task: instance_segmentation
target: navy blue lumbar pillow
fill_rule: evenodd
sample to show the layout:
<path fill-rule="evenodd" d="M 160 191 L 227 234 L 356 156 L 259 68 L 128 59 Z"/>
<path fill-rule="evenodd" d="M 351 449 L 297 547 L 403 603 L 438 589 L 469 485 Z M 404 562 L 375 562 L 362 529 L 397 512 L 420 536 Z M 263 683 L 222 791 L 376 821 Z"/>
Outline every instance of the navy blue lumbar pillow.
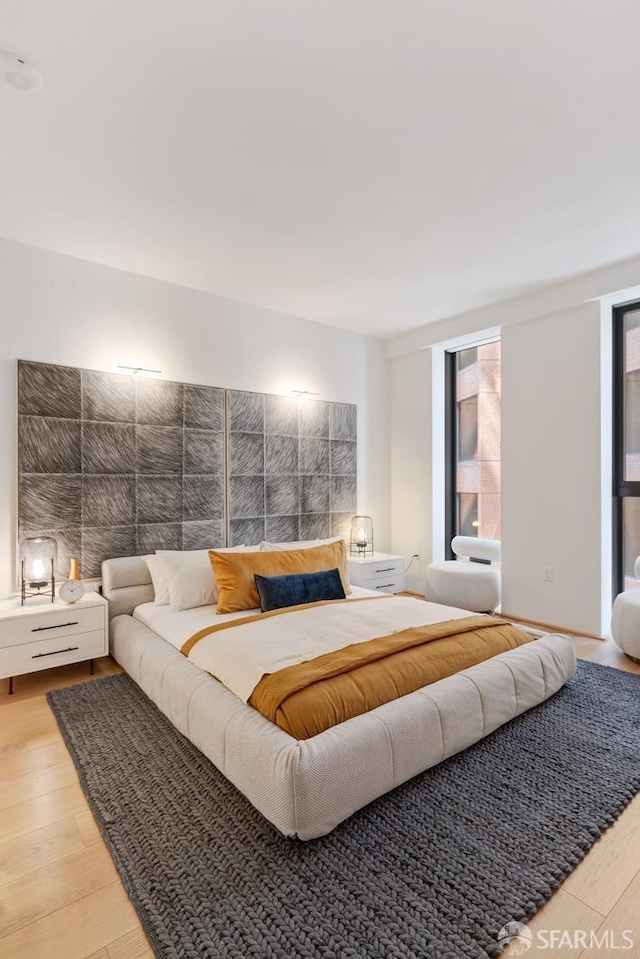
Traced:
<path fill-rule="evenodd" d="M 260 600 L 262 612 L 325 600 L 346 599 L 339 571 L 336 567 L 335 569 L 311 573 L 293 574 L 270 577 L 255 574 L 255 581 Z"/>

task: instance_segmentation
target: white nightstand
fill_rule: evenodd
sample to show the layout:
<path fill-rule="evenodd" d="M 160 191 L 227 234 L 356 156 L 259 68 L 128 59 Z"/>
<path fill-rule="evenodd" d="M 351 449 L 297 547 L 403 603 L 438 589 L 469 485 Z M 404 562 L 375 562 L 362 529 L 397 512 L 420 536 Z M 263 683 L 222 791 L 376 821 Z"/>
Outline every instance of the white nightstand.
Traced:
<path fill-rule="evenodd" d="M 350 579 L 352 584 L 358 586 L 390 593 L 401 592 L 405 587 L 405 562 L 403 557 L 398 555 L 377 552 L 360 557 L 352 554 L 349 557 Z"/>
<path fill-rule="evenodd" d="M 9 692 L 13 692 L 13 677 L 60 665 L 89 660 L 108 655 L 108 602 L 96 592 L 87 590 L 82 599 L 71 606 L 59 600 L 32 600 L 21 607 L 19 599 L 0 601 L 0 678 L 9 678 Z"/>

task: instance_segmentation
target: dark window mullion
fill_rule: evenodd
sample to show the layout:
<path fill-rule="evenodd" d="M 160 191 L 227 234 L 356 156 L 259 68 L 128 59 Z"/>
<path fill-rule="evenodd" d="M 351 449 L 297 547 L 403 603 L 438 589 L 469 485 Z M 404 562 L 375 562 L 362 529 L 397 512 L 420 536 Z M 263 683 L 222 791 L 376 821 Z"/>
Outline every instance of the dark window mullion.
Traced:
<path fill-rule="evenodd" d="M 626 425 L 626 403 L 634 397 L 626 394 L 630 382 L 627 373 L 627 342 L 626 335 L 627 325 L 626 318 L 629 313 L 637 313 L 640 309 L 640 302 L 632 302 L 613 308 L 613 512 L 613 594 L 616 595 L 625 589 L 625 501 L 640 498 L 640 480 L 630 480 L 626 478 L 627 470 L 627 456 L 626 443 L 628 439 Z"/>
<path fill-rule="evenodd" d="M 445 529 L 445 559 L 454 559 L 451 542 L 456 533 L 457 519 L 457 502 L 456 485 L 458 431 L 457 416 L 456 389 L 457 355 L 453 352 L 445 352 Z"/>

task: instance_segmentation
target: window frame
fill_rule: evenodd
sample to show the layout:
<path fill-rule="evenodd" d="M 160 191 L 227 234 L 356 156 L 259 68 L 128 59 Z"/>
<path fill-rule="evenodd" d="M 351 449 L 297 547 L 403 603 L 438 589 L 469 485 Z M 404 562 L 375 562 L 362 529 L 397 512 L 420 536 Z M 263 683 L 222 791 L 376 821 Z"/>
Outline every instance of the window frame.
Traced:
<path fill-rule="evenodd" d="M 628 313 L 640 311 L 640 300 L 633 300 L 613 307 L 612 314 L 613 342 L 613 463 L 612 515 L 613 591 L 615 597 L 624 590 L 624 498 L 640 497 L 640 481 L 632 481 L 625 479 L 625 376 L 626 372 L 625 337 L 625 317 Z"/>
<path fill-rule="evenodd" d="M 446 560 L 452 560 L 456 558 L 451 547 L 451 541 L 456 534 L 458 511 L 456 483 L 458 456 L 457 392 L 456 390 L 457 358 L 459 353 L 488 344 L 502 341 L 497 331 L 485 339 L 476 340 L 464 345 L 444 349 L 444 394 L 445 398 L 444 417 L 444 438 L 445 446 L 444 469 L 444 488 L 445 492 L 444 515 L 444 533 L 445 537 L 444 554 Z"/>
<path fill-rule="evenodd" d="M 445 406 L 444 427 L 445 449 L 445 521 L 444 525 L 445 539 L 445 560 L 452 560 L 456 558 L 450 545 L 456 531 L 457 495 L 455 479 L 457 471 L 457 447 L 458 443 L 456 415 L 456 378 L 457 366 L 456 359 L 457 351 L 447 350 L 444 355 L 445 365 Z"/>

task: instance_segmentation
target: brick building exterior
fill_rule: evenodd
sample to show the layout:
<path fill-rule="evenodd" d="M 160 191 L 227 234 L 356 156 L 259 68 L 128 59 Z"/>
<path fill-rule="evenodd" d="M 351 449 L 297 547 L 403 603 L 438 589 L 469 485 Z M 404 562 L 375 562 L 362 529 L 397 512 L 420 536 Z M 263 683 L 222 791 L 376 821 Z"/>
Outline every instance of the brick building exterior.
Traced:
<path fill-rule="evenodd" d="M 499 539 L 501 535 L 501 410 L 500 341 L 458 352 L 456 379 L 456 397 L 458 424 L 458 455 L 456 484 L 458 504 L 458 530 L 461 534 Z"/>

